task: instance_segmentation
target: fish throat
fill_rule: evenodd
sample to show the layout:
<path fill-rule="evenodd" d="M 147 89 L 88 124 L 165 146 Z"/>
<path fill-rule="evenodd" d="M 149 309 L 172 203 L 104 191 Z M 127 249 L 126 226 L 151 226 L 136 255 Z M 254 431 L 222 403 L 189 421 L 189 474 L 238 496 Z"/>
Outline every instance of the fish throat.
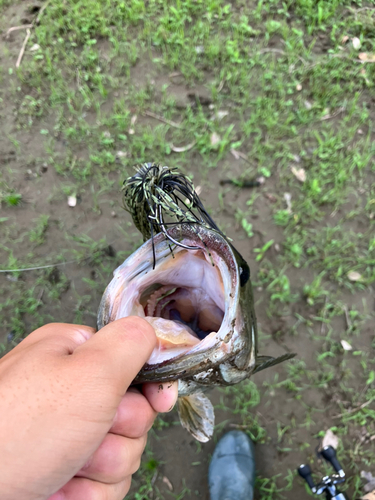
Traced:
<path fill-rule="evenodd" d="M 149 363 L 157 363 L 185 353 L 209 336 L 217 334 L 222 324 L 225 312 L 224 284 L 222 276 L 217 265 L 212 265 L 205 249 L 193 250 L 180 249 L 172 255 L 157 263 L 156 268 L 148 273 L 151 282 L 145 280 L 145 285 L 139 291 L 139 302 L 138 315 L 142 312 L 149 323 L 154 327 L 159 343 L 158 347 L 150 359 Z M 217 262 L 221 258 L 214 252 L 214 257 Z"/>

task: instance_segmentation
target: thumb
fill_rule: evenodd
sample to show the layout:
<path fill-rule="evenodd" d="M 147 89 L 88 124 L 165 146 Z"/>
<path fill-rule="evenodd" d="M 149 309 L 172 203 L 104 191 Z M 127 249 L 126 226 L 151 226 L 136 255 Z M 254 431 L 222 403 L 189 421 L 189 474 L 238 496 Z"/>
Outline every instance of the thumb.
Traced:
<path fill-rule="evenodd" d="M 156 336 L 154 330 L 148 322 L 141 318 L 135 316 L 120 319 L 110 323 L 101 329 L 86 342 L 74 350 L 72 362 L 82 367 L 82 362 L 91 372 L 90 368 L 95 371 L 95 376 L 102 375 L 122 397 L 133 380 L 149 358 L 156 344 Z"/>

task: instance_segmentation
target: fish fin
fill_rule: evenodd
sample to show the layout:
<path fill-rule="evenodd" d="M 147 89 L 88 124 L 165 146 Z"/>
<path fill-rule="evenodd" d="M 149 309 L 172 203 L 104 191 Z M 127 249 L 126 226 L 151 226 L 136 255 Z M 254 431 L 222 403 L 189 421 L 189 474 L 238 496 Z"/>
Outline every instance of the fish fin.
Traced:
<path fill-rule="evenodd" d="M 276 365 L 280 363 L 291 359 L 295 357 L 297 353 L 288 353 L 276 358 L 269 356 L 258 356 L 257 359 L 254 369 L 251 374 L 257 373 L 269 367 Z"/>
<path fill-rule="evenodd" d="M 214 428 L 214 409 L 212 403 L 203 393 L 199 392 L 191 395 L 180 397 L 177 404 L 179 416 L 182 426 L 186 429 L 200 442 L 207 442 L 212 437 Z"/>

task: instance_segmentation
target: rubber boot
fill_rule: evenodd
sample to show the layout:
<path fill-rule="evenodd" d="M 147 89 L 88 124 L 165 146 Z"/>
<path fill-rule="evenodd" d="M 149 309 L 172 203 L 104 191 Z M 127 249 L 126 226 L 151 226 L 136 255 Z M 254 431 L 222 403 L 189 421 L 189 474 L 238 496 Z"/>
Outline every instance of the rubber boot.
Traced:
<path fill-rule="evenodd" d="M 244 432 L 235 430 L 227 433 L 220 439 L 214 451 L 209 468 L 209 487 L 211 500 L 253 500 L 255 477 L 255 466 L 254 447 L 252 441 Z"/>

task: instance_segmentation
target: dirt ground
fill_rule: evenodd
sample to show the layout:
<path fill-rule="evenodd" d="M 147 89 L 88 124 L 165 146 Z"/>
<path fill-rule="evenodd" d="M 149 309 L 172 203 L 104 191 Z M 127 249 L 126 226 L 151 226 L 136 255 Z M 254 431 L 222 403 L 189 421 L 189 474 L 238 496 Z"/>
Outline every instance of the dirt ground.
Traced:
<path fill-rule="evenodd" d="M 215 220 L 250 264 L 259 330 L 261 355 L 282 355 L 284 352 L 297 352 L 296 361 L 265 370 L 251 378 L 252 383 L 227 390 L 213 390 L 210 397 L 216 408 L 215 438 L 207 444 L 199 445 L 179 424 L 176 410 L 160 419 L 151 434 L 141 471 L 134 477 L 133 498 L 174 498 L 208 499 L 207 468 L 216 442 L 224 432 L 232 428 L 246 429 L 256 442 L 258 481 L 255 499 L 303 498 L 310 494 L 295 473 L 299 463 L 310 461 L 317 472 L 325 470 L 315 451 L 328 428 L 341 438 L 339 454 L 349 478 L 349 494 L 361 498 L 360 470 L 374 470 L 374 301 L 373 281 L 374 246 L 360 272 L 364 283 L 344 282 L 341 276 L 328 269 L 321 282 L 318 279 L 327 261 L 327 255 L 335 256 L 335 239 L 341 238 L 329 231 L 338 227 L 342 238 L 342 249 L 354 233 L 362 235 L 341 259 L 356 260 L 369 233 L 374 234 L 368 195 L 361 188 L 371 191 L 375 182 L 371 144 L 375 138 L 371 130 L 371 116 L 374 117 L 373 89 L 364 89 L 358 101 L 368 103 L 369 118 L 363 121 L 360 135 L 342 140 L 354 146 L 356 139 L 367 138 L 370 166 L 358 174 L 354 171 L 347 175 L 349 187 L 342 202 L 330 204 L 330 200 L 315 211 L 313 204 L 305 206 L 310 192 L 301 192 L 301 185 L 290 172 L 290 156 L 304 150 L 307 156 L 294 165 L 309 172 L 309 164 L 326 160 L 310 151 L 317 151 L 316 137 L 308 136 L 309 122 L 300 125 L 288 160 L 279 159 L 264 124 L 262 141 L 265 160 L 250 155 L 257 142 L 256 134 L 246 136 L 240 146 L 234 145 L 245 136 L 239 116 L 233 112 L 235 90 L 223 90 L 221 109 L 229 110 L 222 120 L 226 127 L 234 125 L 234 135 L 219 155 L 217 150 L 205 149 L 199 138 L 206 134 L 205 125 L 197 122 L 196 145 L 184 153 L 163 151 L 151 142 L 142 153 L 141 147 L 133 151 L 117 139 L 111 146 L 98 146 L 98 154 L 109 150 L 114 159 L 95 163 L 92 159 L 97 142 L 117 135 L 117 130 L 111 121 L 120 98 L 129 112 L 127 127 L 134 126 L 135 134 L 128 133 L 128 140 L 145 142 L 144 130 L 168 143 L 179 140 L 178 147 L 192 140 L 147 114 L 143 95 L 152 86 L 152 102 L 176 122 L 185 119 L 197 97 L 208 124 L 213 103 L 217 104 L 210 91 L 217 84 L 218 74 L 213 67 L 203 68 L 196 82 L 184 77 L 184 74 L 170 77 L 172 69 L 154 61 L 163 54 L 163 48 L 151 44 L 148 50 L 140 53 L 125 76 L 121 74 L 111 88 L 83 111 L 67 100 L 60 105 L 50 97 L 54 81 L 44 81 L 39 89 L 35 83 L 38 66 L 30 66 L 33 43 L 42 43 L 33 32 L 17 76 L 15 64 L 25 36 L 25 29 L 14 32 L 7 38 L 0 38 L 0 344 L 5 353 L 39 325 L 51 321 L 82 323 L 96 327 L 96 314 L 100 299 L 114 269 L 142 243 L 140 235 L 121 206 L 121 183 L 131 172 L 132 163 L 159 160 L 168 165 L 179 167 L 193 178 L 195 186 L 201 186 L 201 198 Z M 0 27 L 4 36 L 8 28 L 33 20 L 32 1 L 1 4 Z M 301 206 L 302 226 L 295 228 L 275 223 L 275 213 L 287 211 L 285 192 Z M 266 175 L 264 184 L 248 190 L 234 185 L 221 185 L 222 180 L 263 175 L 269 151 L 270 176 Z M 99 36 L 95 48 L 104 67 L 117 77 L 117 68 L 110 58 L 109 40 Z M 328 47 L 333 48 L 328 36 L 316 36 L 315 56 L 326 56 Z M 288 242 L 304 238 L 301 260 L 297 266 Z M 340 114 L 330 120 L 328 131 L 339 133 L 352 122 L 342 123 Z M 268 49 L 283 50 L 278 34 L 267 37 Z M 65 132 L 71 127 L 78 130 L 84 119 L 87 138 Z M 80 94 L 79 83 L 70 80 L 72 103 Z M 256 82 L 250 96 L 253 106 L 263 89 Z M 264 258 L 257 260 L 258 250 L 272 240 Z M 231 149 L 250 151 L 246 158 L 236 158 Z M 313 101 L 317 83 L 311 83 L 310 94 L 303 99 Z M 9 203 L 9 194 L 20 193 L 20 203 Z M 353 345 L 352 351 L 345 351 L 340 342 L 344 339 Z M 85 178 L 82 173 L 91 160 L 94 165 Z M 317 294 L 303 288 L 314 282 Z M 284 142 L 282 130 L 275 135 L 280 144 Z M 68 206 L 68 195 L 77 201 L 74 207 Z M 129 125 L 130 117 L 137 115 L 136 123 Z M 315 254 L 308 253 L 313 246 L 318 248 Z M 248 233 L 244 219 L 252 225 Z M 39 268 L 22 272 L 15 269 Z"/>

